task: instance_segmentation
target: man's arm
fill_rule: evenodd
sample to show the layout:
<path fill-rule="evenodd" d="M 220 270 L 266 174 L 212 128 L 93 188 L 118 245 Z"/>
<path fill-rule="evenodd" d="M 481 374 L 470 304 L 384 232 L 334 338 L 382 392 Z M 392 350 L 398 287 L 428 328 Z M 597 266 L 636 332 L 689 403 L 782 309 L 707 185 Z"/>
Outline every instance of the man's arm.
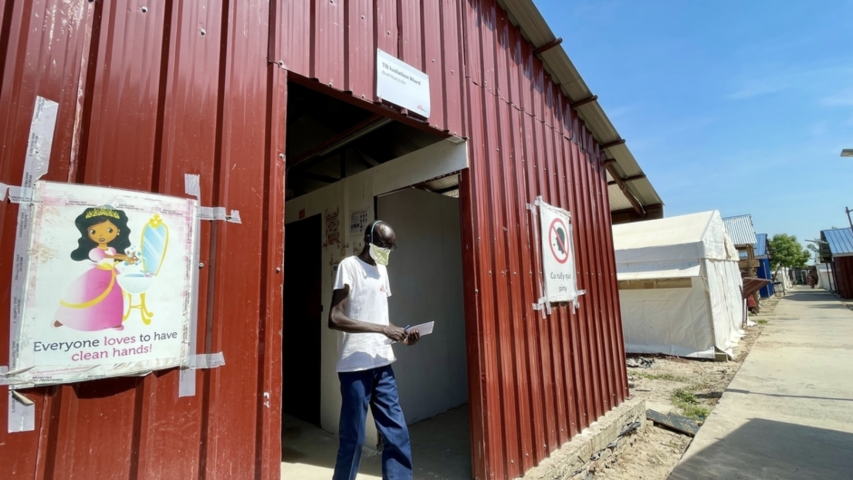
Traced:
<path fill-rule="evenodd" d="M 405 341 L 407 337 L 407 332 L 402 328 L 391 325 L 380 325 L 361 321 L 350 318 L 345 315 L 345 309 L 348 299 L 350 289 L 350 285 L 344 285 L 344 289 L 338 289 L 333 291 L 333 297 L 328 320 L 328 328 L 348 333 L 380 333 L 395 341 Z"/>

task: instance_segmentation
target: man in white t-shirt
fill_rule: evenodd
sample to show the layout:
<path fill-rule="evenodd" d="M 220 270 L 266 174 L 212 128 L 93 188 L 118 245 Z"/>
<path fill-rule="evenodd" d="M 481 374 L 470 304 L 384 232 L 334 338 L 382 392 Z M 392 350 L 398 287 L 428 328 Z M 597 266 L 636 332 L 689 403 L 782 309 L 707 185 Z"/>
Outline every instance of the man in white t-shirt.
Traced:
<path fill-rule="evenodd" d="M 392 347 L 386 339 L 412 346 L 419 340 L 419 332 L 394 326 L 389 320 L 387 299 L 391 294 L 386 267 L 390 252 L 396 249 L 396 234 L 387 223 L 378 220 L 365 229 L 365 247 L 359 255 L 345 258 L 338 266 L 328 323 L 329 328 L 339 331 L 337 370 L 341 385 L 342 404 L 339 428 L 340 441 L 333 480 L 355 480 L 358 471 L 365 435 L 367 409 L 369 404 L 383 443 L 382 460 L 383 479 L 396 480 L 411 480 L 413 475 L 410 438 L 400 404 L 396 382 L 391 365 L 396 359 Z"/>

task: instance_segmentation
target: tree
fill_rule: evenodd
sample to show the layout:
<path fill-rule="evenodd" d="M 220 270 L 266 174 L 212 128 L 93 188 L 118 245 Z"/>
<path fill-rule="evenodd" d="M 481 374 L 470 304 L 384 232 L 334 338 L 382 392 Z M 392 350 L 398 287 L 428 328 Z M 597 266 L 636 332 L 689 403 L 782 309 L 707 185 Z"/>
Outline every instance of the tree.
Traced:
<path fill-rule="evenodd" d="M 775 271 L 781 266 L 798 269 L 804 268 L 811 257 L 811 253 L 798 242 L 796 236 L 784 234 L 775 234 L 769 242 L 773 255 L 771 262 L 771 268 Z"/>

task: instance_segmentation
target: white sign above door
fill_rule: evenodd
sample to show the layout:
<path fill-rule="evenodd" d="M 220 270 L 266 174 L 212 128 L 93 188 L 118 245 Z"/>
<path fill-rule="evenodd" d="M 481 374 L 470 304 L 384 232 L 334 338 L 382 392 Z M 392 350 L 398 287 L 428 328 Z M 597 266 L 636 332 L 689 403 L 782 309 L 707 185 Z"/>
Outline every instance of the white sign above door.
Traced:
<path fill-rule="evenodd" d="M 377 48 L 376 66 L 377 70 L 376 95 L 380 98 L 426 118 L 430 116 L 430 98 L 429 79 L 428 75 L 385 52 Z"/>

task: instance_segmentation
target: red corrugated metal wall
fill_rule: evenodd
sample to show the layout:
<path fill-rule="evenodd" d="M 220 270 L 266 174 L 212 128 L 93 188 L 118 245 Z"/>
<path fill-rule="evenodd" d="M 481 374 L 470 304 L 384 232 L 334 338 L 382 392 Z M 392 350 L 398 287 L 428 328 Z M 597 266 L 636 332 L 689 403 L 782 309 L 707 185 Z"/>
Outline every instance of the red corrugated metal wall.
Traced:
<path fill-rule="evenodd" d="M 434 128 L 469 138 L 471 169 L 463 173 L 461 193 L 465 262 L 466 306 L 474 471 L 477 478 L 516 478 L 601 415 L 625 399 L 627 388 L 605 172 L 601 164 L 602 152 L 522 36 L 494 0 L 438 1 L 399 0 L 311 1 L 290 1 L 281 13 L 287 31 L 276 55 L 288 70 L 370 102 L 374 102 L 374 51 L 378 47 L 429 73 L 433 114 L 428 123 Z M 558 306 L 546 320 L 531 307 L 539 299 L 537 254 L 527 206 L 540 194 L 545 201 L 572 211 L 580 289 L 586 290 L 576 314 L 566 305 Z"/>
<path fill-rule="evenodd" d="M 163 371 L 141 378 L 124 378 L 32 390 L 27 395 L 36 402 L 36 430 L 7 435 L 5 386 L 0 399 L 0 469 L 4 478 L 279 478 L 281 360 L 268 358 L 269 352 L 280 351 L 281 275 L 275 272 L 283 258 L 283 161 L 286 72 L 266 60 L 269 37 L 268 1 L 112 1 L 8 0 L 0 7 L 0 140 L 0 182 L 20 185 L 31 114 L 36 94 L 60 102 L 48 179 L 184 196 L 183 173 L 201 173 L 203 204 L 240 209 L 243 225 L 202 225 L 199 353 L 223 351 L 228 366 L 214 370 L 196 372 L 197 396 L 178 399 L 178 370 Z M 0 207 L 0 278 L 9 279 L 18 207 L 4 202 Z M 8 358 L 9 289 L 0 289 L 0 364 Z"/>
<path fill-rule="evenodd" d="M 94 471 L 106 478 L 277 478 L 279 461 L 281 281 L 276 270 L 282 261 L 284 119 L 286 106 L 286 69 L 374 106 L 374 51 L 378 47 L 429 73 L 433 113 L 428 126 L 469 138 L 471 168 L 463 173 L 461 186 L 473 459 L 476 478 L 515 478 L 625 398 L 627 389 L 605 174 L 597 145 L 519 32 L 494 0 L 447 0 L 137 1 L 5 1 L 0 9 L 0 136 L 0 182 L 19 183 L 35 94 L 61 102 L 49 179 L 128 188 L 182 195 L 184 172 L 202 174 L 203 203 L 241 210 L 243 225 L 205 225 L 202 258 L 200 351 L 224 351 L 227 367 L 198 373 L 198 396 L 178 399 L 176 371 L 159 372 L 140 379 L 119 379 L 35 390 L 38 418 L 35 432 L 9 435 L 0 419 L 0 470 L 23 477 L 89 478 Z M 538 297 L 538 251 L 527 206 L 537 197 L 572 211 L 579 288 L 586 290 L 577 313 L 561 304 L 545 319 L 531 307 Z M 0 208 L 0 278 L 9 278 L 17 207 L 8 204 Z M 1 326 L 0 358 L 8 358 L 8 328 Z M 9 291 L 3 290 L 0 311 L 8 311 Z"/>
<path fill-rule="evenodd" d="M 853 257 L 847 256 L 849 257 L 838 257 L 833 259 L 833 271 L 836 287 L 839 294 L 842 298 L 849 299 L 853 299 Z"/>

